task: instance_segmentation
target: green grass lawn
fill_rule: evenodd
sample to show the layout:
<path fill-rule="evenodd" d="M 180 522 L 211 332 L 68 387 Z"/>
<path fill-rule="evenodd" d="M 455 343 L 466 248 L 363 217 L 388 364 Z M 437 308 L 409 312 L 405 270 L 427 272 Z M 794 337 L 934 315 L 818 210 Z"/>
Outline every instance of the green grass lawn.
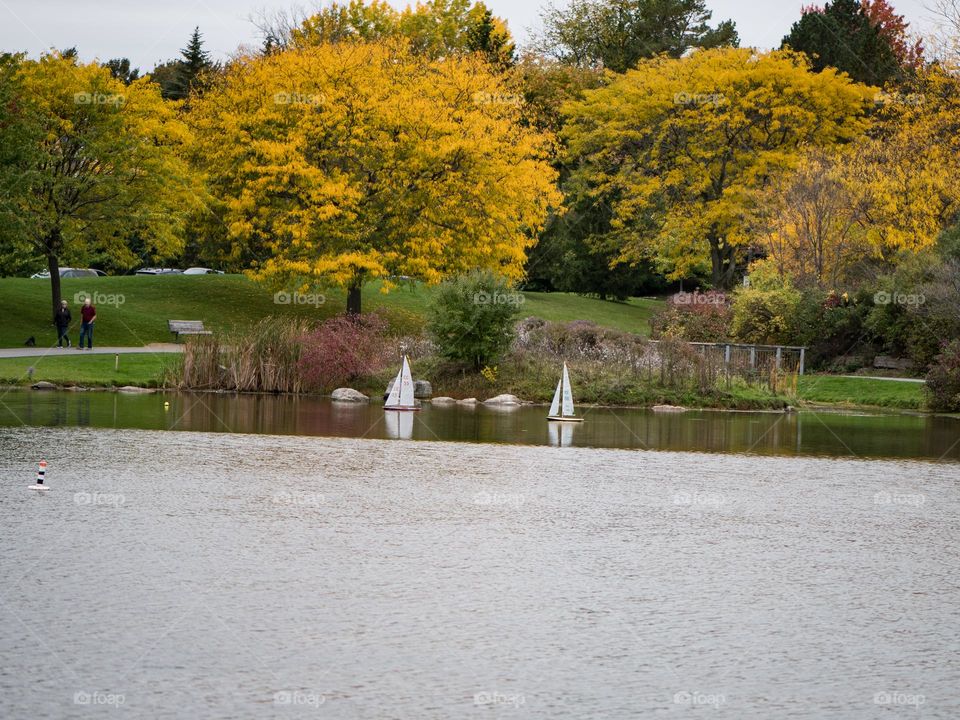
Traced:
<path fill-rule="evenodd" d="M 70 334 L 77 344 L 80 303 L 75 300 L 78 293 L 95 294 L 98 315 L 94 342 L 99 345 L 131 346 L 172 340 L 167 327 L 168 319 L 203 320 L 209 329 L 230 330 L 270 316 L 313 318 L 320 319 L 345 310 L 345 292 L 337 289 L 326 291 L 324 304 L 278 304 L 274 302 L 274 292 L 239 275 L 213 276 L 133 276 L 63 279 L 62 295 L 70 304 L 77 326 Z M 602 325 L 644 334 L 649 332 L 649 317 L 663 302 L 658 300 L 636 299 L 621 303 L 561 293 L 525 293 L 519 316 L 536 315 L 552 321 L 589 320 Z M 0 302 L 6 309 L 4 322 L 0 326 L 0 347 L 22 347 L 28 337 L 35 337 L 39 348 L 55 344 L 55 331 L 51 323 L 49 280 L 4 277 L 0 282 Z M 423 316 L 433 290 L 423 286 L 402 286 L 384 295 L 376 283 L 364 287 L 364 311 L 382 307 Z"/>
<path fill-rule="evenodd" d="M 114 370 L 115 355 L 103 355 L 81 354 L 78 350 L 65 349 L 43 357 L 19 358 L 0 358 L 0 384 L 9 385 L 28 384 L 40 381 L 47 381 L 59 384 L 96 386 L 123 386 L 128 385 L 157 386 L 167 364 L 180 360 L 177 355 L 142 353 L 120 355 L 119 370 Z M 28 371 L 33 368 L 32 378 Z"/>
<path fill-rule="evenodd" d="M 821 375 L 806 375 L 798 379 L 798 398 L 809 402 L 874 406 L 907 409 L 923 409 L 925 401 L 923 383 Z"/>

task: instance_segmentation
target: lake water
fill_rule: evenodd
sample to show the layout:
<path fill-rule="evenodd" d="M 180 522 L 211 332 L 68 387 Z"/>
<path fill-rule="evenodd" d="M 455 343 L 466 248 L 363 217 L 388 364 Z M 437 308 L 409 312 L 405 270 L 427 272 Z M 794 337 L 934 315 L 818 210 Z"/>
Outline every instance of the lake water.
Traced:
<path fill-rule="evenodd" d="M 171 398 L 196 431 L 113 428 L 106 413 L 117 400 L 116 425 L 131 421 L 127 403 L 150 410 L 140 422 L 170 428 L 175 410 L 162 411 L 162 398 L 33 393 L 3 397 L 7 413 L 33 413 L 0 430 L 0 718 L 137 717 L 219 719 L 253 717 L 401 718 L 829 718 L 960 718 L 960 587 L 956 578 L 960 536 L 960 470 L 954 462 L 812 457 L 805 418 L 799 452 L 758 445 L 753 454 L 554 447 L 543 433 L 522 445 L 426 439 L 417 428 L 438 410 L 423 411 L 412 428 L 416 441 L 235 433 L 227 429 L 266 432 L 266 416 L 237 408 L 214 433 L 196 430 L 210 415 L 184 413 L 186 397 Z M 292 421 L 303 435 L 330 434 L 329 405 L 298 404 Z M 503 439 L 480 412 L 454 411 L 462 426 Z M 49 462 L 47 494 L 29 490 L 40 455 Z M 712 449 L 732 451 L 745 430 L 731 430 L 723 443 L 714 430 Z M 600 421 L 591 414 L 581 431 Z"/>
<path fill-rule="evenodd" d="M 0 396 L 0 426 L 101 427 L 391 439 L 430 440 L 558 446 L 749 453 L 764 455 L 805 455 L 871 458 L 901 458 L 960 461 L 960 418 L 903 413 L 814 411 L 794 413 L 692 411 L 680 414 L 666 414 L 637 409 L 579 408 L 586 420 L 583 424 L 545 423 L 546 406 L 504 408 L 425 405 L 419 413 L 384 413 L 381 404 L 334 403 L 323 398 L 203 393 L 179 393 L 136 395 L 102 392 L 52 392 L 10 391 Z"/>

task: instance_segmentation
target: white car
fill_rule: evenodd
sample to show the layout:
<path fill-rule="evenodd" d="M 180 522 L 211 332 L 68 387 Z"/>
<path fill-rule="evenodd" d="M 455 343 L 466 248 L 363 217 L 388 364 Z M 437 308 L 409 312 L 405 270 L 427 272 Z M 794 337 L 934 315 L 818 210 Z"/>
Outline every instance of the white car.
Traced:
<path fill-rule="evenodd" d="M 195 275 L 224 274 L 223 271 L 214 270 L 209 268 L 197 267 L 191 267 L 182 272 L 186 275 Z"/>
<path fill-rule="evenodd" d="M 95 277 L 102 276 L 106 276 L 105 272 L 99 270 L 88 268 L 82 268 L 60 267 L 59 272 L 61 278 Z M 31 279 L 49 279 L 50 275 L 49 270 L 44 270 L 31 275 Z"/>

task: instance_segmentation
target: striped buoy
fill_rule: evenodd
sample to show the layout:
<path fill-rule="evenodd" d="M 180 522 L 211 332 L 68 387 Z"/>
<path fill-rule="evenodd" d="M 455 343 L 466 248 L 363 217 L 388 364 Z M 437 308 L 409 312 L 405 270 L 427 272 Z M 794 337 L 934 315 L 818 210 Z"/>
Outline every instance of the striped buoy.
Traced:
<path fill-rule="evenodd" d="M 45 475 L 47 464 L 45 460 L 41 459 L 38 465 L 36 484 L 29 489 L 42 490 L 46 490 L 49 488 L 44 483 Z"/>

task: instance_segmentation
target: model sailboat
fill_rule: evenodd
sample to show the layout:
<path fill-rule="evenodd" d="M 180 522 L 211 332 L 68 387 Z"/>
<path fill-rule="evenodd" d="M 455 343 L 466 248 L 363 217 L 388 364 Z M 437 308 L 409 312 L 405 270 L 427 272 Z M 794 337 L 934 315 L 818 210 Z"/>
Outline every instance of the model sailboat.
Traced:
<path fill-rule="evenodd" d="M 574 407 L 568 372 L 566 364 L 564 362 L 562 374 L 550 407 L 547 420 L 552 421 L 582 422 L 583 418 L 574 416 Z"/>
<path fill-rule="evenodd" d="M 394 382 L 384 406 L 384 410 L 399 411 L 412 411 L 419 410 L 414 397 L 414 386 L 407 357 L 404 356 L 401 368 Z"/>

